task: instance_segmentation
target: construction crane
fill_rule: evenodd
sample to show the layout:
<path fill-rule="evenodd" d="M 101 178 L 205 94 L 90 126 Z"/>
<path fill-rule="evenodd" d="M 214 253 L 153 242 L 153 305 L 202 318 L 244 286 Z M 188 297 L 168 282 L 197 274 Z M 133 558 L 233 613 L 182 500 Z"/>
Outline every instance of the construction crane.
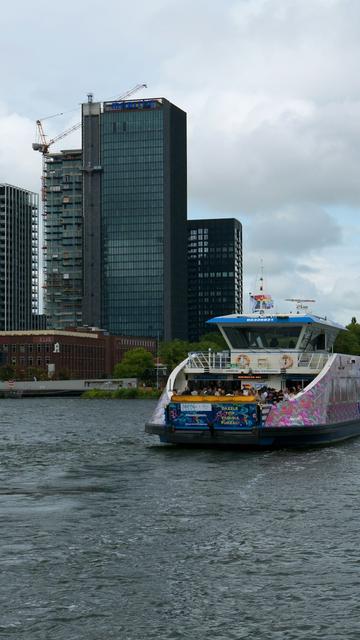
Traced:
<path fill-rule="evenodd" d="M 81 122 L 77 123 L 59 134 L 52 139 L 48 140 L 45 134 L 42 122 L 42 120 L 37 120 L 36 123 L 38 134 L 39 142 L 32 143 L 32 149 L 35 151 L 39 151 L 44 156 L 48 155 L 50 146 L 52 146 L 56 142 L 60 140 L 81 127 Z M 125 100 L 139 90 L 144 88 L 148 88 L 146 84 L 142 83 L 143 84 L 138 84 L 121 96 L 115 99 L 117 101 Z M 56 115 L 62 115 L 61 113 Z"/>
<path fill-rule="evenodd" d="M 41 120 L 37 120 L 36 123 L 38 129 L 38 133 L 40 141 L 32 144 L 33 150 L 41 152 L 43 155 L 47 155 L 49 151 L 49 147 L 59 140 L 65 137 L 72 132 L 80 128 L 81 122 L 76 124 L 49 140 L 46 139 L 46 138 Z"/>

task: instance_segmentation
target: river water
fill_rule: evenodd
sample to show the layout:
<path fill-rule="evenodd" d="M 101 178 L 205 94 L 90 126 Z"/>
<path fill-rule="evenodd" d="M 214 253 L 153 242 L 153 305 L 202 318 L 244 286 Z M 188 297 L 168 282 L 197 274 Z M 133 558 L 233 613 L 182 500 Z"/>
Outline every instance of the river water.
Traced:
<path fill-rule="evenodd" d="M 359 639 L 360 633 L 360 554 L 359 550 L 360 504 L 360 439 L 317 450 L 250 453 L 182 449 L 158 444 L 157 439 L 144 434 L 143 425 L 154 409 L 153 401 L 75 399 L 12 399 L 0 401 L 1 442 L 0 491 L 0 637 L 8 639 L 40 640 L 182 640 L 226 640 Z"/>

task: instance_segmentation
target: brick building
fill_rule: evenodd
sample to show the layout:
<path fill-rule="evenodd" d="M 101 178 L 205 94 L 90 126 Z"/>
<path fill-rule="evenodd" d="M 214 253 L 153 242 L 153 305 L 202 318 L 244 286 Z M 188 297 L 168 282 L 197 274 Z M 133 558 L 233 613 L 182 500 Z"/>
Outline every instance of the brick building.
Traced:
<path fill-rule="evenodd" d="M 25 374 L 31 368 L 41 368 L 51 377 L 67 376 L 74 379 L 111 377 L 115 366 L 122 358 L 125 352 L 134 348 L 143 347 L 155 355 L 157 346 L 156 339 L 144 337 L 110 336 L 100 331 L 69 331 L 45 330 L 43 331 L 18 331 L 0 332 L 0 366 L 8 365 L 15 367 Z"/>

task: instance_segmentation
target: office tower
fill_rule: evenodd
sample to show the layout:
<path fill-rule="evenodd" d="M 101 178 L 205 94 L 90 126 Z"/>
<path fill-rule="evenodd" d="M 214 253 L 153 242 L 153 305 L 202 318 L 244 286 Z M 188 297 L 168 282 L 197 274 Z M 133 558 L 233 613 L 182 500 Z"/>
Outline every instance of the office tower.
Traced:
<path fill-rule="evenodd" d="M 242 227 L 239 221 L 235 219 L 206 219 L 188 221 L 188 297 L 189 341 L 198 341 L 201 336 L 214 328 L 206 324 L 207 320 L 215 316 L 242 312 Z"/>
<path fill-rule="evenodd" d="M 84 290 L 83 319 L 86 324 L 100 326 L 112 334 L 156 337 L 167 340 L 187 337 L 187 284 L 186 251 L 187 187 L 186 150 L 186 114 L 164 98 L 143 100 L 97 103 L 92 102 L 90 95 L 89 102 L 83 105 L 82 134 L 84 181 Z"/>
<path fill-rule="evenodd" d="M 30 330 L 32 326 L 32 314 L 36 314 L 38 310 L 38 195 L 22 188 L 6 184 L 0 184 L 0 330 L 4 331 L 17 330 Z"/>
<path fill-rule="evenodd" d="M 44 169 L 44 187 L 45 191 L 44 214 L 44 270 L 45 274 L 44 293 L 44 309 L 47 320 L 47 327 L 53 329 L 61 329 L 78 326 L 82 324 L 82 194 L 82 155 L 80 150 L 67 150 L 45 156 Z"/>

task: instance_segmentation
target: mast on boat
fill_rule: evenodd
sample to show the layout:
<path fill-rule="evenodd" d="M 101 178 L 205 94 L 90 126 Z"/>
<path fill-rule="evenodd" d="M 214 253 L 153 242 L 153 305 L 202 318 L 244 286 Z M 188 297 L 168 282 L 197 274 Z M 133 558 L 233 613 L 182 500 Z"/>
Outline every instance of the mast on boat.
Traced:
<path fill-rule="evenodd" d="M 313 299 L 312 299 L 289 298 L 284 300 L 287 301 L 294 302 L 296 306 L 296 314 L 307 313 L 309 312 L 309 303 L 313 303 L 317 302 Z"/>
<path fill-rule="evenodd" d="M 261 260 L 260 268 L 259 287 L 258 291 L 255 293 L 250 293 L 250 309 L 252 313 L 263 315 L 267 312 L 274 308 L 274 303 L 271 295 L 267 294 L 264 290 L 264 273 L 263 260 Z"/>

